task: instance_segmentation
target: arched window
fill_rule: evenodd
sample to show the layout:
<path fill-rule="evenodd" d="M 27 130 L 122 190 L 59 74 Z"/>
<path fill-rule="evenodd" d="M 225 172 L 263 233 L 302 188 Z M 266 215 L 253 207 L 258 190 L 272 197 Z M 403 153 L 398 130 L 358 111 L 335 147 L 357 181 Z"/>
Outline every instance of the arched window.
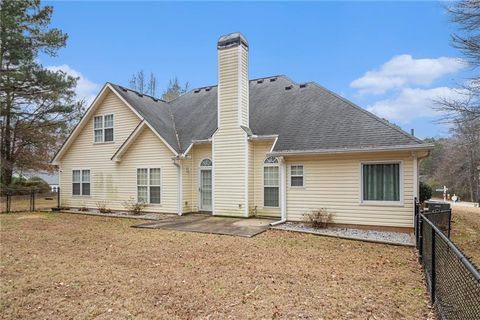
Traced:
<path fill-rule="evenodd" d="M 268 157 L 264 162 L 264 207 L 279 207 L 279 168 L 278 159 L 274 157 Z"/>
<path fill-rule="evenodd" d="M 202 160 L 200 164 L 201 167 L 210 167 L 212 166 L 212 162 L 211 160 L 207 158 L 207 159 Z"/>
<path fill-rule="evenodd" d="M 267 157 L 269 158 L 265 159 L 264 164 L 278 164 L 278 159 L 274 157 Z"/>

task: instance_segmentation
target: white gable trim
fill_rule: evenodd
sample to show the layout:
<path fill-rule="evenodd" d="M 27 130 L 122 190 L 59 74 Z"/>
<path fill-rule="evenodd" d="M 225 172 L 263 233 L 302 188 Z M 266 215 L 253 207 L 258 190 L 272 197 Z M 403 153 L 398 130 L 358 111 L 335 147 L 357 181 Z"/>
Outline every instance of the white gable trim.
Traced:
<path fill-rule="evenodd" d="M 146 125 L 145 121 L 141 121 L 139 124 L 124 142 L 117 150 L 111 158 L 111 160 L 115 161 L 116 162 L 121 162 L 121 159 L 130 146 L 136 139 L 140 134 L 146 126 Z"/>
<path fill-rule="evenodd" d="M 108 83 L 106 83 L 102 89 L 84 115 L 55 156 L 54 157 L 51 163 L 55 165 L 59 165 L 59 161 L 63 156 L 77 136 L 82 130 L 86 123 L 91 117 L 93 113 L 98 107 L 103 99 L 108 93 L 108 89 L 116 95 L 139 119 L 143 121 L 145 120 L 119 93 L 115 90 L 113 86 Z M 150 128 L 173 153 L 175 155 L 179 154 L 165 141 L 152 126 L 145 121 Z"/>

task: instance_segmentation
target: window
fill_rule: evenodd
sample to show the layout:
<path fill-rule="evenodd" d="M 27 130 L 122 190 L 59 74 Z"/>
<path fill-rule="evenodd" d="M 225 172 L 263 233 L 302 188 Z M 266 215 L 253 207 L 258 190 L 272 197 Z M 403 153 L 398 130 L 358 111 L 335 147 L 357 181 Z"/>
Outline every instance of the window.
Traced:
<path fill-rule="evenodd" d="M 290 176 L 291 180 L 290 183 L 291 187 L 302 187 L 304 186 L 303 165 L 291 165 L 290 168 Z"/>
<path fill-rule="evenodd" d="M 161 168 L 137 168 L 137 201 L 142 203 L 157 204 L 161 203 Z"/>
<path fill-rule="evenodd" d="M 268 157 L 264 162 L 264 207 L 279 207 L 279 172 L 278 159 L 272 157 Z"/>
<path fill-rule="evenodd" d="M 205 159 L 201 162 L 200 166 L 205 167 L 211 167 L 212 165 L 212 161 L 209 159 Z"/>
<path fill-rule="evenodd" d="M 79 195 L 86 196 L 90 195 L 90 170 L 73 170 L 72 173 L 72 195 Z"/>
<path fill-rule="evenodd" d="M 94 116 L 94 143 L 110 142 L 114 142 L 114 114 L 106 114 L 108 115 Z"/>
<path fill-rule="evenodd" d="M 381 164 L 362 164 L 362 184 L 363 190 L 362 201 L 400 201 L 400 163 L 385 163 Z"/>

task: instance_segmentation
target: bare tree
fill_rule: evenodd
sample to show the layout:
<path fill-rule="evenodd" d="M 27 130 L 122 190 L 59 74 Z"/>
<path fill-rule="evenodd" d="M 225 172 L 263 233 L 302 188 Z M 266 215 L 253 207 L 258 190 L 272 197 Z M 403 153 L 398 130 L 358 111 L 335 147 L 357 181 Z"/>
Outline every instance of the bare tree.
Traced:
<path fill-rule="evenodd" d="M 180 84 L 177 77 L 175 77 L 169 81 L 169 84 L 167 88 L 162 95 L 162 99 L 168 102 L 173 100 L 183 94 L 187 92 L 189 87 L 189 83 L 187 82 L 183 85 Z"/>
<path fill-rule="evenodd" d="M 464 0 L 455 2 L 446 8 L 450 16 L 452 22 L 458 25 L 458 32 L 451 35 L 451 41 L 453 46 L 461 51 L 467 63 L 474 69 L 480 66 L 480 1 L 476 0 Z M 457 90 L 461 98 L 453 99 L 440 98 L 437 102 L 437 109 L 446 112 L 445 120 L 455 122 L 480 118 L 480 76 L 476 75 L 471 78 Z"/>
<path fill-rule="evenodd" d="M 150 76 L 148 80 L 147 80 L 143 71 L 142 69 L 135 74 L 133 74 L 129 82 L 129 86 L 130 88 L 139 92 L 143 94 L 147 94 L 153 97 L 156 97 L 156 85 L 157 81 L 156 76 L 152 73 L 150 73 Z"/>

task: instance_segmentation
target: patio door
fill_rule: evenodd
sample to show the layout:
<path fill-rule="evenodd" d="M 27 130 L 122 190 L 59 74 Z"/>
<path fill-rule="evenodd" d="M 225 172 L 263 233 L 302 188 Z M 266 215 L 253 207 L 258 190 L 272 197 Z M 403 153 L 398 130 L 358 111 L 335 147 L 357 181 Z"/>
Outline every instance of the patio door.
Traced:
<path fill-rule="evenodd" d="M 210 169 L 201 169 L 200 172 L 200 209 L 203 211 L 211 211 L 212 209 L 212 170 Z"/>

